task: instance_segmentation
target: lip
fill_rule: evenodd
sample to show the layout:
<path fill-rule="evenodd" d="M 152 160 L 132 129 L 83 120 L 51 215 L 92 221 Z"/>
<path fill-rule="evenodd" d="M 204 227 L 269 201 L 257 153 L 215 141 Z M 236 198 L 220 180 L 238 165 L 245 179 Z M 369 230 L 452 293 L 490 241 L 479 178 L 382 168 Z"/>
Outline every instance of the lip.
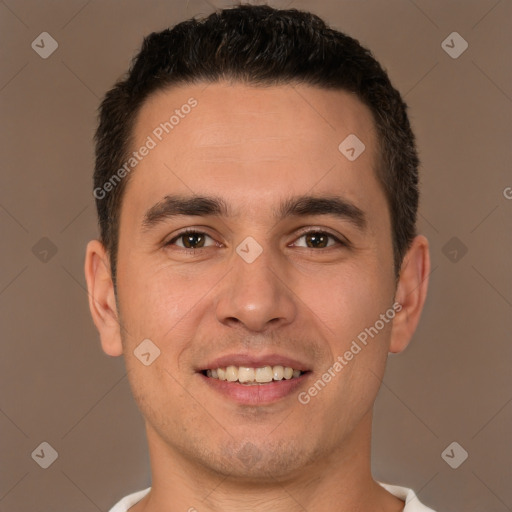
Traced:
<path fill-rule="evenodd" d="M 266 366 L 273 366 L 280 365 L 284 367 L 288 366 L 296 370 L 307 372 L 311 370 L 306 364 L 288 356 L 276 354 L 256 355 L 235 353 L 224 355 L 206 363 L 206 365 L 199 368 L 196 370 L 200 372 L 209 369 L 224 368 L 231 365 L 236 366 L 240 366 L 256 368 L 260 368 Z"/>
<path fill-rule="evenodd" d="M 311 368 L 306 364 L 294 358 L 284 355 L 273 353 L 255 355 L 244 353 L 231 353 L 216 358 L 197 368 L 197 375 L 215 392 L 241 405 L 262 405 L 274 403 L 294 393 L 299 386 L 303 385 L 311 373 Z M 257 368 L 280 365 L 305 372 L 298 377 L 287 380 L 275 381 L 259 385 L 248 385 L 207 377 L 203 372 L 210 369 L 224 368 L 231 365 L 237 366 Z"/>
<path fill-rule="evenodd" d="M 307 372 L 298 377 L 287 380 L 275 381 L 259 385 L 246 385 L 235 382 L 224 381 L 206 376 L 201 373 L 197 374 L 212 390 L 241 405 L 246 405 L 259 406 L 274 403 L 284 398 L 293 394 L 299 386 L 303 385 L 311 372 Z"/>

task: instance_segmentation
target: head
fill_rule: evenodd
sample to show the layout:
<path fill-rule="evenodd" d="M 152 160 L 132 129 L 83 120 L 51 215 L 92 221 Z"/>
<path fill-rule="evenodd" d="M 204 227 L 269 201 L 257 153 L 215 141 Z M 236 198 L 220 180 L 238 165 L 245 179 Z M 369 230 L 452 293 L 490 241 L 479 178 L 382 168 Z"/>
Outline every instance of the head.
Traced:
<path fill-rule="evenodd" d="M 424 302 L 429 264 L 426 240 L 415 233 L 418 202 L 418 158 L 405 104 L 372 54 L 352 38 L 330 28 L 312 13 L 242 5 L 147 36 L 126 77 L 108 92 L 102 103 L 97 133 L 94 187 L 102 238 L 89 244 L 86 268 L 91 310 L 107 354 L 125 356 L 134 395 L 146 419 L 150 444 L 168 448 L 173 454 L 217 472 L 262 478 L 299 470 L 338 450 L 361 426 L 361 440 L 367 439 L 372 407 L 389 352 L 403 351 L 413 334 Z M 246 364 L 250 359 L 254 366 L 285 363 L 304 372 L 283 397 L 255 393 L 251 404 L 213 388 L 206 370 Z M 150 353 L 151 365 L 142 364 L 135 354 L 145 338 L 144 353 Z M 347 158 L 345 139 L 355 144 L 356 158 Z"/>

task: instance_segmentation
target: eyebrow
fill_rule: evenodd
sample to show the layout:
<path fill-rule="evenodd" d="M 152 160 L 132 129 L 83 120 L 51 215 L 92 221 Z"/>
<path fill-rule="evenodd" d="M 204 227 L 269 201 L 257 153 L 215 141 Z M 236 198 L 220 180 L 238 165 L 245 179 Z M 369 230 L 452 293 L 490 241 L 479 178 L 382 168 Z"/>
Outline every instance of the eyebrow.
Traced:
<path fill-rule="evenodd" d="M 273 213 L 278 221 L 291 216 L 301 217 L 319 215 L 331 215 L 352 224 L 361 231 L 365 230 L 367 222 L 364 212 L 352 202 L 338 196 L 324 196 L 302 195 L 285 199 Z M 224 199 L 218 197 L 167 195 L 160 201 L 148 209 L 144 215 L 142 226 L 143 230 L 147 231 L 164 221 L 180 216 L 194 216 L 209 217 L 213 216 L 228 217 L 233 216 Z"/>

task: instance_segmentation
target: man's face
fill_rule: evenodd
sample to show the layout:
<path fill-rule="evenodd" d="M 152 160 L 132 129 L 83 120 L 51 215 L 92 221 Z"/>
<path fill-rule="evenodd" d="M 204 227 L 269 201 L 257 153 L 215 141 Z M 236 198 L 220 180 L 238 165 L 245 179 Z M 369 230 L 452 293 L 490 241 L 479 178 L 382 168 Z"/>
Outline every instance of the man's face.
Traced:
<path fill-rule="evenodd" d="M 254 477 L 285 475 L 320 459 L 339 454 L 345 440 L 369 419 L 388 351 L 392 323 L 387 323 L 358 353 L 305 404 L 298 400 L 348 350 L 361 332 L 370 327 L 394 304 L 395 283 L 390 219 L 384 194 L 376 178 L 377 140 L 371 113 L 353 94 L 304 86 L 258 88 L 241 85 L 205 84 L 176 88 L 153 95 L 138 114 L 132 149 L 137 150 L 151 136 L 157 145 L 137 165 L 126 188 L 121 213 L 118 261 L 118 300 L 124 353 L 134 396 L 146 420 L 150 444 L 218 473 Z M 239 374 L 251 378 L 250 368 L 270 366 L 279 378 L 281 365 L 304 371 L 300 377 L 250 385 L 207 376 L 207 371 L 231 366 L 243 367 Z M 165 197 L 185 199 L 199 196 L 222 202 L 227 211 L 218 213 L 208 201 L 201 215 L 177 214 Z M 160 142 L 153 132 L 192 96 L 198 102 Z M 337 147 L 352 133 L 365 144 L 365 151 L 352 162 Z M 135 348 L 149 338 L 161 353 L 148 367 L 134 355 Z M 288 209 L 302 196 L 313 198 Z M 184 228 L 197 233 L 182 236 Z M 268 379 L 268 369 L 258 373 Z"/>

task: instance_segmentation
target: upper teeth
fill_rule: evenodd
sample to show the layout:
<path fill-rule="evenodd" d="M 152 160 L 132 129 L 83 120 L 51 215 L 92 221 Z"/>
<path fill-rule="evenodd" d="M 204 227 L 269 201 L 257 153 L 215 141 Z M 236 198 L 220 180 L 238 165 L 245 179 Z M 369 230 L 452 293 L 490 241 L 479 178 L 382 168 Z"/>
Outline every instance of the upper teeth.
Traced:
<path fill-rule="evenodd" d="M 260 368 L 229 366 L 225 368 L 210 369 L 206 371 L 207 376 L 213 378 L 233 382 L 237 381 L 241 383 L 251 383 L 249 382 L 264 383 L 270 382 L 273 380 L 278 381 L 284 379 L 288 379 L 299 377 L 302 372 L 289 367 L 284 367 L 280 365 L 274 366 L 265 366 Z"/>

